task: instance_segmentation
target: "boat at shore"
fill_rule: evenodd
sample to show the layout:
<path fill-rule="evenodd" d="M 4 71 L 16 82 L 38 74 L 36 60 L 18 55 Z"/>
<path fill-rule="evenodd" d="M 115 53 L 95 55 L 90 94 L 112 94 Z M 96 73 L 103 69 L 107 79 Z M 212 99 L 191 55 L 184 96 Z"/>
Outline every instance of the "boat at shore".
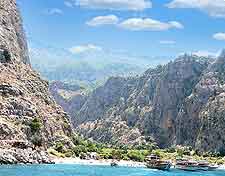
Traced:
<path fill-rule="evenodd" d="M 210 171 L 215 170 L 219 167 L 216 165 L 211 165 L 206 161 L 198 161 L 198 162 L 193 160 L 181 159 L 177 160 L 176 163 L 175 168 L 178 169 L 186 171 Z"/>
<path fill-rule="evenodd" d="M 154 169 L 163 170 L 168 171 L 170 169 L 171 165 L 172 165 L 170 161 L 163 160 L 159 159 L 161 158 L 155 155 L 151 155 L 147 157 L 146 160 L 146 164 L 147 168 Z"/>
<path fill-rule="evenodd" d="M 118 165 L 118 163 L 114 160 L 110 163 L 111 167 L 117 167 Z"/>
<path fill-rule="evenodd" d="M 213 171 L 219 168 L 219 166 L 217 165 L 210 165 L 208 169 L 209 171 Z"/>
<path fill-rule="evenodd" d="M 184 159 L 179 159 L 181 160 L 177 160 L 176 163 L 175 168 L 180 170 L 189 171 L 195 171 L 199 170 L 199 167 L 197 162 L 195 161 L 188 160 Z"/>

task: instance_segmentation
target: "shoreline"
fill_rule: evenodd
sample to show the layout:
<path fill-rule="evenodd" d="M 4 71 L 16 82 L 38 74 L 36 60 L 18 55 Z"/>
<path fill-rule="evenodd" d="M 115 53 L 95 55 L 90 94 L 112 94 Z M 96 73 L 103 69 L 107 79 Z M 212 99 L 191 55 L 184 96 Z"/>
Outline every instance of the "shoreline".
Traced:
<path fill-rule="evenodd" d="M 56 164 L 72 164 L 83 165 L 100 166 L 110 166 L 112 161 L 113 161 L 112 159 L 104 160 L 93 160 L 95 159 L 86 160 L 78 158 L 53 158 L 53 160 L 55 163 Z M 147 168 L 144 162 L 137 162 L 133 161 L 119 160 L 121 161 L 117 161 L 118 166 L 123 167 L 130 167 L 143 168 Z"/>
<path fill-rule="evenodd" d="M 55 163 L 56 164 L 71 164 L 78 165 L 101 166 L 111 166 L 112 159 L 104 160 L 93 160 L 95 159 L 86 160 L 78 158 L 53 158 L 53 160 Z M 125 167 L 142 168 L 147 168 L 144 162 L 139 162 L 123 160 L 119 160 L 121 161 L 117 161 L 118 166 L 121 167 Z M 220 165 L 217 170 L 220 170 L 225 171 L 225 165 Z"/>

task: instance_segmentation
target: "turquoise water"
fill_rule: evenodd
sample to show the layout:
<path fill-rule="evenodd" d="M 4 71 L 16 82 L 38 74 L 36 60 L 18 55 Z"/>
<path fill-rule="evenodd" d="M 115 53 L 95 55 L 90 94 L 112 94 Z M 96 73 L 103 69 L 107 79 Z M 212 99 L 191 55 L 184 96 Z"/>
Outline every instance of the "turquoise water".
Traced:
<path fill-rule="evenodd" d="M 32 165 L 28 166 L 22 165 L 17 165 L 13 166 L 0 166 L 0 176 L 225 176 L 225 172 L 221 171 L 211 172 L 186 172 L 174 170 L 168 171 L 170 172 L 153 170 L 141 168 L 129 168 L 121 167 L 115 168 L 104 166 L 91 166 L 69 165 Z"/>

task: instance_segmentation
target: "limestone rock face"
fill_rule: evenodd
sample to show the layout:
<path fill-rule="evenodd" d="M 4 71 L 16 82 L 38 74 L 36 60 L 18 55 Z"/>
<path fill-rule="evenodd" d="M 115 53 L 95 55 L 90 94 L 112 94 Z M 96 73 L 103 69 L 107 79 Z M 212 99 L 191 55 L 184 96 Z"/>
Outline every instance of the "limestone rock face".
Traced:
<path fill-rule="evenodd" d="M 83 88 L 77 85 L 73 85 L 67 84 L 59 81 L 55 81 L 50 83 L 49 90 L 51 94 L 54 98 L 57 103 L 61 106 L 62 106 L 65 111 L 72 117 L 76 116 L 75 115 L 81 108 L 85 102 L 87 98 L 86 92 L 83 91 Z"/>
<path fill-rule="evenodd" d="M 29 64 L 29 60 L 26 42 L 23 31 L 21 19 L 17 9 L 15 0 L 1 0 L 0 3 L 0 82 L 0 163 L 48 163 L 50 162 L 48 154 L 45 152 L 47 148 L 54 145 L 57 141 L 62 141 L 68 145 L 68 147 L 73 145 L 70 139 L 72 132 L 68 115 L 63 111 L 61 107 L 57 105 L 50 95 L 48 89 L 48 83 L 40 78 L 39 74 L 32 70 Z"/>
<path fill-rule="evenodd" d="M 200 81 L 205 84 L 199 85 L 203 89 L 207 90 L 209 96 L 204 95 L 205 103 L 200 113 L 200 127 L 199 134 L 197 138 L 197 147 L 201 149 L 202 148 L 205 150 L 213 150 L 224 153 L 225 151 L 225 134 L 224 130 L 225 124 L 225 51 L 223 51 L 219 58 L 207 69 L 205 74 Z"/>
<path fill-rule="evenodd" d="M 225 91 L 224 87 L 225 79 L 225 56 L 224 51 L 219 58 L 215 59 L 184 55 L 164 66 L 158 66 L 157 68 L 147 70 L 141 77 L 122 78 L 118 77 L 110 78 L 105 85 L 95 90 L 89 97 L 77 114 L 73 121 L 78 131 L 88 137 L 104 142 L 109 142 L 109 137 L 118 143 L 132 143 L 138 139 L 146 140 L 146 137 L 152 136 L 161 148 L 179 144 L 192 146 L 201 150 L 210 151 L 222 151 L 225 149 L 224 130 L 221 130 L 225 127 L 224 118 L 224 112 L 225 108 L 224 103 L 224 97 Z M 133 130 L 137 135 L 132 138 L 129 137 Z M 125 129 L 126 132 L 122 133 L 115 129 Z"/>
<path fill-rule="evenodd" d="M 18 164 L 22 163 L 27 164 L 37 164 L 41 163 L 50 164 L 53 162 L 49 159 L 47 152 L 42 151 L 32 150 L 31 148 L 27 149 L 21 149 L 15 148 L 13 149 L 4 149 L 0 150 L 0 163 L 3 164 Z"/>
<path fill-rule="evenodd" d="M 0 118 L 1 116 L 0 127 L 2 133 L 0 133 L 0 139 L 11 140 L 26 140 L 30 141 L 32 136 L 30 126 L 35 117 L 36 118 L 40 119 L 41 127 L 39 137 L 42 137 L 43 142 L 46 146 L 61 137 L 68 137 L 71 133 L 71 128 L 70 128 L 67 114 L 63 111 L 61 107 L 56 104 L 50 96 L 48 90 L 48 83 L 40 78 L 40 76 L 30 68 L 30 66 L 20 63 L 14 64 L 9 63 L 5 64 L 0 64 Z"/>
<path fill-rule="evenodd" d="M 15 60 L 20 61 L 26 64 L 30 63 L 28 55 L 27 45 L 22 25 L 22 21 L 18 9 L 17 11 L 16 0 L 1 0 L 0 3 L 0 53 L 4 51 L 7 51 L 12 60 Z"/>

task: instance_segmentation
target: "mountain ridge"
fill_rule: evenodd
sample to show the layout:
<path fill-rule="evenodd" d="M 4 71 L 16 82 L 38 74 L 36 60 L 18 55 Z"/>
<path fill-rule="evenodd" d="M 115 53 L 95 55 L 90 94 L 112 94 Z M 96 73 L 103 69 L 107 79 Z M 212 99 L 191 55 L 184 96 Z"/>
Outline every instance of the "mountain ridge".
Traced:
<path fill-rule="evenodd" d="M 112 77 L 102 86 L 93 91 L 89 96 L 81 108 L 72 120 L 78 132 L 86 137 L 102 142 L 120 144 L 132 144 L 146 142 L 146 138 L 153 138 L 160 147 L 169 147 L 175 145 L 182 145 L 191 146 L 200 150 L 216 152 L 225 150 L 225 143 L 223 142 L 223 131 L 214 126 L 206 130 L 204 125 L 209 124 L 209 120 L 219 121 L 218 126 L 225 126 L 223 121 L 224 107 L 224 93 L 225 89 L 224 80 L 224 69 L 225 58 L 223 53 L 214 61 L 210 58 L 194 56 L 195 55 L 185 55 L 166 65 L 147 70 L 144 74 L 138 77 L 123 78 L 119 77 Z M 219 135 L 221 139 L 218 146 L 211 135 Z M 213 113 L 210 109 L 214 110 L 218 109 L 221 114 Z M 120 133 L 120 129 L 127 129 L 124 133 Z M 220 101 L 218 106 L 215 100 Z"/>

